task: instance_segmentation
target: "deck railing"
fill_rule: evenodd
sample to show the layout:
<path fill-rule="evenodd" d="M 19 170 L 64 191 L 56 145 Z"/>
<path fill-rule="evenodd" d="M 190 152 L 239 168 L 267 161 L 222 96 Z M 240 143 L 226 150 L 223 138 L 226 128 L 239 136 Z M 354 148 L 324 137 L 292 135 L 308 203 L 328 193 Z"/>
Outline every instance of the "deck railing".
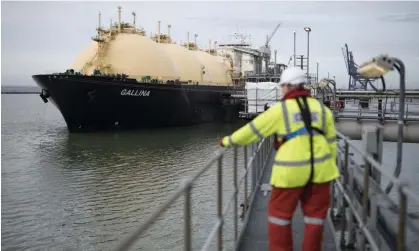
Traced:
<path fill-rule="evenodd" d="M 341 178 L 335 181 L 331 191 L 332 195 L 330 214 L 328 218 L 330 227 L 340 235 L 336 245 L 337 250 L 346 249 L 366 250 L 367 246 L 371 250 L 377 251 L 384 250 L 395 250 L 399 251 L 410 250 L 417 250 L 417 246 L 408 249 L 406 245 L 406 236 L 408 231 L 419 237 L 419 222 L 414 223 L 416 218 L 407 212 L 407 206 L 408 198 L 419 206 L 419 196 L 410 189 L 409 185 L 388 172 L 381 163 L 382 155 L 382 135 L 379 127 L 364 127 L 363 144 L 364 148 L 361 148 L 348 138 L 340 133 L 336 134 L 343 145 L 339 145 L 339 153 L 337 162 L 341 172 Z M 385 177 L 396 186 L 399 202 L 395 203 L 381 186 L 381 176 Z M 355 152 L 364 160 L 365 165 L 358 165 L 354 159 Z M 412 221 L 409 228 L 407 223 L 409 216 Z M 395 221 L 397 225 L 392 227 L 390 221 Z M 383 200 L 387 202 L 388 206 L 383 206 Z M 384 210 L 388 211 L 386 215 L 380 212 Z M 391 205 L 391 211 L 388 205 Z"/>
<path fill-rule="evenodd" d="M 242 147 L 244 154 L 244 165 L 245 169 L 244 173 L 240 178 L 238 175 L 238 147 L 232 147 L 233 155 L 233 183 L 234 191 L 229 196 L 228 201 L 224 208 L 223 201 L 223 172 L 225 171 L 223 165 L 223 158 L 229 149 L 225 149 L 217 150 L 214 156 L 191 177 L 185 180 L 177 190 L 159 207 L 154 212 L 139 228 L 122 242 L 116 249 L 117 251 L 128 250 L 155 221 L 173 204 L 181 197 L 184 196 L 184 251 L 192 250 L 192 241 L 193 237 L 191 231 L 192 227 L 191 216 L 191 191 L 198 178 L 211 169 L 216 165 L 217 180 L 216 184 L 217 190 L 217 202 L 216 206 L 217 218 L 214 225 L 201 250 L 209 250 L 212 239 L 217 238 L 217 250 L 222 250 L 223 244 L 223 228 L 225 217 L 233 205 L 234 229 L 234 234 L 235 248 L 239 240 L 239 235 L 244 231 L 239 231 L 238 226 L 238 218 L 239 220 L 238 210 L 239 192 L 241 185 L 244 190 L 243 204 L 244 216 L 244 227 L 248 219 L 248 209 L 253 200 L 262 173 L 268 159 L 270 153 L 273 148 L 273 137 L 269 137 L 256 144 L 252 144 L 252 150 L 248 159 L 248 146 Z M 251 184 L 249 190 L 249 171 L 251 171 Z M 251 199 L 249 204 L 249 191 Z"/>
<path fill-rule="evenodd" d="M 419 223 L 416 216 L 407 212 L 407 205 L 408 201 L 415 203 L 419 206 L 419 196 L 410 189 L 408 184 L 397 178 L 398 174 L 393 175 L 389 173 L 381 163 L 382 155 L 383 129 L 377 126 L 363 126 L 363 147 L 358 146 L 346 136 L 337 131 L 337 136 L 339 140 L 337 163 L 341 173 L 341 177 L 333 182 L 331 193 L 332 197 L 328 218 L 328 225 L 335 235 L 336 250 L 351 248 L 364 251 L 368 248 L 375 251 L 384 250 L 416 250 L 417 246 L 412 247 L 412 243 L 406 243 L 406 235 L 419 236 Z M 217 239 L 217 250 L 222 250 L 224 242 L 223 235 L 223 226 L 228 213 L 233 206 L 233 216 L 234 246 L 237 247 L 248 221 L 252 204 L 261 181 L 261 177 L 273 147 L 273 137 L 269 137 L 256 144 L 252 144 L 252 151 L 248 155 L 248 147 L 242 147 L 244 158 L 244 174 L 239 178 L 238 171 L 238 153 L 239 147 L 217 150 L 214 156 L 191 177 L 184 181 L 181 185 L 134 233 L 121 243 L 116 250 L 128 250 L 151 225 L 180 197 L 184 196 L 184 250 L 192 250 L 191 191 L 198 178 L 208 171 L 215 169 L 217 178 L 216 185 L 217 190 L 216 217 L 215 223 L 203 245 L 201 250 L 208 250 L 213 239 Z M 223 158 L 228 151 L 233 151 L 233 192 L 228 195 L 227 203 L 223 206 Z M 381 188 L 381 176 L 385 177 L 396 187 L 399 202 L 395 203 L 389 195 L 390 190 Z M 238 223 L 239 215 L 238 211 L 239 195 L 240 188 L 244 189 L 242 201 L 244 220 L 242 229 L 239 231 Z M 356 164 L 356 157 L 364 161 L 364 165 Z M 383 205 L 383 201 L 388 201 L 387 205 Z M 251 176 L 251 182 L 249 186 L 249 176 Z M 401 150 L 399 146 L 398 150 L 401 156 Z"/>

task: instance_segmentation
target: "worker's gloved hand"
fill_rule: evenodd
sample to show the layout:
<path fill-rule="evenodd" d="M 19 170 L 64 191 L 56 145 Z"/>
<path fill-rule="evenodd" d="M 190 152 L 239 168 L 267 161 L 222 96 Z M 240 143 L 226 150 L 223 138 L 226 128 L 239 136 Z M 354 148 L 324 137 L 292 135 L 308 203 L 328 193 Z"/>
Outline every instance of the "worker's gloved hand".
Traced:
<path fill-rule="evenodd" d="M 222 147 L 224 147 L 223 143 L 222 140 L 223 142 L 223 137 L 221 137 L 218 142 L 218 145 Z"/>
<path fill-rule="evenodd" d="M 278 150 L 282 144 L 284 142 L 276 140 L 275 139 L 274 146 L 275 150 Z"/>

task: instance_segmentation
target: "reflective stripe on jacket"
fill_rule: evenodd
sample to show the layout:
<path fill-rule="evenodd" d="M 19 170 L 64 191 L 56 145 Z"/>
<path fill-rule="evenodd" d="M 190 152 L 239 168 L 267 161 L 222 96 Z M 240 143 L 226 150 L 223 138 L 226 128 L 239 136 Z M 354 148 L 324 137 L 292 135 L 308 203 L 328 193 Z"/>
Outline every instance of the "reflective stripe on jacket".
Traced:
<path fill-rule="evenodd" d="M 223 146 L 230 146 L 234 144 L 240 145 L 244 145 L 262 140 L 262 139 L 275 133 L 280 138 L 305 126 L 299 108 L 295 99 L 288 99 L 277 103 L 231 135 L 223 138 Z M 340 176 L 336 163 L 337 146 L 336 143 L 336 134 L 332 112 L 326 107 L 315 99 L 310 97 L 307 100 L 312 116 L 312 126 L 322 129 L 325 133 L 325 137 L 314 132 L 313 140 L 314 154 L 314 166 L 313 183 L 324 183 L 335 179 Z M 273 187 L 289 188 L 304 186 L 308 181 L 310 174 L 310 152 L 309 135 L 305 134 L 294 138 L 284 143 L 279 149 L 276 154 L 270 182 Z"/>

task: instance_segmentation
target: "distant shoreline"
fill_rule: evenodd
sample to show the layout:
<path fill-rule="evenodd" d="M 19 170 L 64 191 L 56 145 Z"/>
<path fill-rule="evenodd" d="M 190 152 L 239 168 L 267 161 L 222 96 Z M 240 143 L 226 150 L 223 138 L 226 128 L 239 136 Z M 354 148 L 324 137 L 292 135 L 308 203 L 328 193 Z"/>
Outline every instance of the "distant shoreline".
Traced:
<path fill-rule="evenodd" d="M 40 92 L 28 91 L 5 91 L 3 92 L 2 90 L 1 94 L 38 94 L 41 92 L 39 91 Z"/>
<path fill-rule="evenodd" d="M 41 93 L 41 89 L 39 87 L 35 86 L 10 86 L 2 85 L 1 88 L 1 94 L 37 94 Z"/>

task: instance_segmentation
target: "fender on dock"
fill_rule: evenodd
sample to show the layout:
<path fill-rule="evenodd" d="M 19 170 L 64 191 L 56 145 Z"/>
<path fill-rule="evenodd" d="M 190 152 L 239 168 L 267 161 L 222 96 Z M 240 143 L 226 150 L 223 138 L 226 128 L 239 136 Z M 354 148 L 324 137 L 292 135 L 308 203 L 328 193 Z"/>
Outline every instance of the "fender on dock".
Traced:
<path fill-rule="evenodd" d="M 353 119 L 339 119 L 338 122 L 335 122 L 336 129 L 343 134 L 353 140 L 361 140 L 362 136 L 362 129 L 364 125 L 374 125 L 379 126 L 383 128 L 383 133 L 384 141 L 393 142 L 397 142 L 398 138 L 398 125 L 397 121 L 387 121 L 382 125 L 376 120 L 363 120 L 359 122 Z M 403 132 L 403 142 L 408 143 L 419 143 L 419 122 L 409 122 L 404 125 Z"/>

